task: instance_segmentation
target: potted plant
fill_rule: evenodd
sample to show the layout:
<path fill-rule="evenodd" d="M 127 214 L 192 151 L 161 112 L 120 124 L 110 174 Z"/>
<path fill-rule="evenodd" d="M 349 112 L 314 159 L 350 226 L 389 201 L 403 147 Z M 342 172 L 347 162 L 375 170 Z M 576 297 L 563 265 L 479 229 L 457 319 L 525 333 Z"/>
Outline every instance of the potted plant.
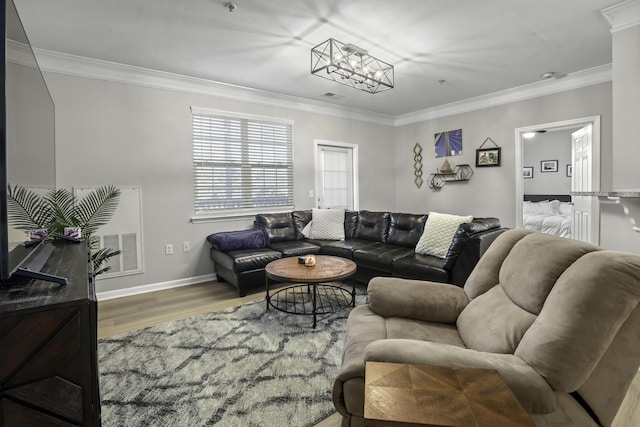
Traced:
<path fill-rule="evenodd" d="M 63 234 L 66 227 L 80 227 L 83 235 L 89 241 L 94 274 L 98 275 L 110 270 L 110 266 L 105 265 L 109 258 L 119 255 L 121 251 L 108 248 L 100 248 L 99 236 L 94 235 L 98 228 L 109 222 L 119 204 L 120 190 L 114 186 L 105 186 L 95 189 L 79 200 L 69 189 L 50 189 L 44 195 L 40 195 L 27 188 L 19 186 L 8 187 L 8 215 L 10 224 L 17 229 L 24 230 L 47 229 L 50 234 Z"/>

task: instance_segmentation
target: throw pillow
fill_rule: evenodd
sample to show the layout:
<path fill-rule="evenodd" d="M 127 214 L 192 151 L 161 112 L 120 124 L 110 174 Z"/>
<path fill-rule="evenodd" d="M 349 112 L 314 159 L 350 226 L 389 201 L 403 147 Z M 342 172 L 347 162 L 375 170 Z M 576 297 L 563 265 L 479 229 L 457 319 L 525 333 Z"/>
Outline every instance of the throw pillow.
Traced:
<path fill-rule="evenodd" d="M 327 240 L 344 240 L 345 237 L 344 228 L 345 209 L 312 209 L 312 222 L 310 235 L 312 239 Z"/>
<path fill-rule="evenodd" d="M 430 212 L 425 225 L 423 233 L 414 251 L 419 254 L 430 255 L 440 258 L 445 258 L 454 236 L 459 225 L 463 223 L 467 223 L 473 221 L 473 216 L 462 216 Z"/>
<path fill-rule="evenodd" d="M 307 223 L 307 224 L 301 231 L 301 233 L 304 237 L 308 239 L 311 238 L 311 229 L 313 221 L 312 220 Z"/>

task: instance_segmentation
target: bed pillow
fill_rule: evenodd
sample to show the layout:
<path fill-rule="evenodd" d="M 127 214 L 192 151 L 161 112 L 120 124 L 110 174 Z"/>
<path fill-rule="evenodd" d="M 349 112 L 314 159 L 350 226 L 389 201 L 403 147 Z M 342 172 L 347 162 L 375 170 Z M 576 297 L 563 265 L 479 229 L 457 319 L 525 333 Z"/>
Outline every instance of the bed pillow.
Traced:
<path fill-rule="evenodd" d="M 344 229 L 345 209 L 312 209 L 312 218 L 310 230 L 310 239 L 329 240 L 344 240 L 345 236 Z"/>
<path fill-rule="evenodd" d="M 423 233 L 415 249 L 416 254 L 431 255 L 440 258 L 445 258 L 459 225 L 463 223 L 468 223 L 473 220 L 473 216 L 462 216 L 430 212 L 427 218 Z"/>
<path fill-rule="evenodd" d="M 559 211 L 559 215 L 565 216 L 569 216 L 569 217 L 573 215 L 573 207 L 572 203 L 568 202 L 561 202 L 558 211 Z"/>
<path fill-rule="evenodd" d="M 533 202 L 528 201 L 524 201 L 523 204 L 523 214 L 528 215 L 536 214 L 537 212 Z"/>

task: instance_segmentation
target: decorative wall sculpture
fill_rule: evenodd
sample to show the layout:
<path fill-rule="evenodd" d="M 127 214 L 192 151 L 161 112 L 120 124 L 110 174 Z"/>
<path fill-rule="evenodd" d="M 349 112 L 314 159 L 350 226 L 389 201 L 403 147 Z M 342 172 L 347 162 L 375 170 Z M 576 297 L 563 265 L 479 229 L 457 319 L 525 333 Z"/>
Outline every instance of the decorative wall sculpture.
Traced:
<path fill-rule="evenodd" d="M 414 173 L 415 177 L 414 182 L 417 188 L 421 188 L 423 182 L 422 175 L 422 158 L 421 154 L 422 150 L 421 146 L 417 143 L 413 146 L 414 158 Z"/>

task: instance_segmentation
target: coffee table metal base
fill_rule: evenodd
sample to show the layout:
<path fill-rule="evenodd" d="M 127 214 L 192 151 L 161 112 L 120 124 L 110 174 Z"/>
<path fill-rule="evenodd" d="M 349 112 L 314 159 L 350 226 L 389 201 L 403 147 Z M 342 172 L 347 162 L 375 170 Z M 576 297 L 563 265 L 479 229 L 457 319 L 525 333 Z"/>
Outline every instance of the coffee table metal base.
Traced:
<path fill-rule="evenodd" d="M 267 310 L 271 307 L 280 311 L 291 314 L 300 315 L 313 315 L 313 328 L 315 328 L 317 323 L 317 315 L 327 314 L 332 313 L 349 306 L 355 306 L 355 283 L 353 281 L 352 290 L 350 291 L 340 286 L 324 283 L 297 284 L 280 289 L 270 295 L 269 292 L 269 278 L 267 278 L 267 292 L 266 296 Z"/>

